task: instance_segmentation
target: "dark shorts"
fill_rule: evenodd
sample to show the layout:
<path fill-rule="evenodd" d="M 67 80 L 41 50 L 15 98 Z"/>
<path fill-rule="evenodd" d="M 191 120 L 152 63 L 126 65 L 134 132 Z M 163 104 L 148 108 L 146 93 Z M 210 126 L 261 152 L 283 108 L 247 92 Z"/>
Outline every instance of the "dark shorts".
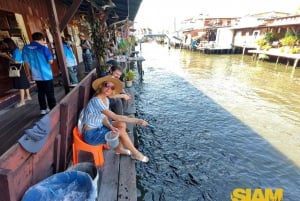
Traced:
<path fill-rule="evenodd" d="M 85 131 L 83 137 L 85 142 L 91 145 L 105 144 L 106 142 L 105 138 L 105 134 L 111 130 L 104 126 L 102 126 L 102 127 L 94 129 L 88 130 Z"/>

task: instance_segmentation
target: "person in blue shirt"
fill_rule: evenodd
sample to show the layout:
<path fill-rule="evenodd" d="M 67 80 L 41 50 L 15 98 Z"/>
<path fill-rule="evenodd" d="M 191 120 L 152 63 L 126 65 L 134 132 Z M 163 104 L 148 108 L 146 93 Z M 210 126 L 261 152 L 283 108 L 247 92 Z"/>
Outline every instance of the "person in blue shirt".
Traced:
<path fill-rule="evenodd" d="M 25 100 L 32 100 L 29 89 L 30 88 L 30 84 L 26 73 L 26 68 L 23 64 L 22 56 L 22 52 L 21 51 L 16 44 L 11 38 L 6 38 L 2 41 L 7 44 L 9 52 L 8 59 L 11 61 L 9 62 L 11 66 L 11 64 L 20 66 L 20 77 L 13 77 L 13 86 L 15 89 L 19 89 L 20 95 L 20 99 L 19 103 L 14 106 L 16 107 L 20 107 L 24 105 L 25 105 Z M 27 97 L 25 98 L 25 93 Z"/>
<path fill-rule="evenodd" d="M 78 84 L 77 71 L 78 68 L 76 59 L 71 46 L 69 46 L 66 40 L 62 36 L 62 41 L 64 53 L 65 55 L 66 65 L 67 65 L 70 82 L 74 86 Z"/>
<path fill-rule="evenodd" d="M 23 61 L 29 64 L 32 74 L 32 78 L 36 83 L 38 91 L 38 99 L 41 111 L 40 114 L 43 115 L 49 112 L 49 109 L 55 108 L 56 102 L 54 91 L 53 76 L 52 69 L 50 64 L 53 64 L 53 59 L 54 59 L 52 54 L 46 45 L 46 41 L 44 36 L 41 32 L 36 32 L 32 34 L 32 42 L 23 48 Z"/>
<path fill-rule="evenodd" d="M 85 68 L 85 72 L 86 74 L 90 72 L 91 71 L 93 67 L 92 66 L 93 61 L 92 50 L 91 42 L 85 38 L 85 36 L 83 32 L 79 33 L 80 43 L 80 45 L 82 49 L 82 53 L 83 61 Z"/>

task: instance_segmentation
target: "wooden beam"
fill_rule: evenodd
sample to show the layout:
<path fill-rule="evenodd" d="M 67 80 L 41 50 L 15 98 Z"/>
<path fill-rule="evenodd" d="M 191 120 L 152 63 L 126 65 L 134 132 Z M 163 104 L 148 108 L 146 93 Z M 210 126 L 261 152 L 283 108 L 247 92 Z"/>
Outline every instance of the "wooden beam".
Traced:
<path fill-rule="evenodd" d="M 62 44 L 61 33 L 59 29 L 59 26 L 57 12 L 55 4 L 55 0 L 48 0 L 50 1 L 45 1 L 45 2 L 47 5 L 49 13 L 49 18 L 50 24 L 52 28 L 52 32 L 55 46 L 56 54 L 58 60 L 58 64 L 62 74 L 64 88 L 66 94 L 70 91 L 69 86 L 69 79 L 68 72 L 67 68 Z"/>
<path fill-rule="evenodd" d="M 60 32 L 62 32 L 70 21 L 74 16 L 83 0 L 73 0 L 73 2 L 69 9 L 68 8 L 67 12 L 62 19 L 60 23 L 59 28 Z"/>

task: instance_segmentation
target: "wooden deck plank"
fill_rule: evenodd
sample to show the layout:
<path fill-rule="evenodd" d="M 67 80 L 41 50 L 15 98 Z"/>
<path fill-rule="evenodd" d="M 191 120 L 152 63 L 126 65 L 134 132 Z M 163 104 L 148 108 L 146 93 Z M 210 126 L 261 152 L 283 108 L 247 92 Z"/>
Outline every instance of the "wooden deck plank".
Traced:
<path fill-rule="evenodd" d="M 137 201 L 136 182 L 136 176 L 135 161 L 130 158 L 131 157 L 125 156 L 120 156 L 115 154 L 113 150 L 105 150 L 105 163 L 102 169 L 102 175 L 100 178 L 100 182 L 99 186 L 98 201 Z M 132 124 L 127 124 L 127 128 L 130 130 L 129 135 L 132 141 L 134 141 L 133 133 L 134 125 Z"/>
<path fill-rule="evenodd" d="M 26 105 L 19 108 L 10 108 L 6 111 L 2 111 L 0 115 L 0 131 L 1 129 L 0 137 L 0 141 L 3 143 L 0 143 L 0 155 L 7 151 L 11 146 L 13 146 L 22 135 L 24 130 L 33 126 L 33 124 L 41 118 L 39 106 L 38 102 L 37 93 L 32 93 L 32 100 L 27 102 Z M 58 103 L 64 96 L 64 92 L 61 86 L 55 88 L 55 95 Z"/>
<path fill-rule="evenodd" d="M 137 199 L 136 184 L 136 176 L 135 161 L 130 158 L 131 157 L 125 156 L 121 156 L 120 161 L 119 185 L 118 200 L 119 201 L 136 201 Z M 130 130 L 129 135 L 132 141 L 133 142 L 134 142 L 134 138 L 133 133 L 134 125 L 132 124 L 127 124 L 127 128 Z"/>
<path fill-rule="evenodd" d="M 105 163 L 103 167 L 102 166 L 103 169 L 100 184 L 99 186 L 100 190 L 98 196 L 98 201 L 117 201 L 118 187 L 119 168 L 121 167 L 119 166 L 120 160 L 120 156 L 115 154 L 113 150 L 106 150 L 105 153 Z"/>
<path fill-rule="evenodd" d="M 120 160 L 120 169 L 119 184 L 118 201 L 135 201 L 137 200 L 136 181 L 136 176 L 135 161 L 130 158 L 131 157 L 126 156 L 122 156 Z"/>

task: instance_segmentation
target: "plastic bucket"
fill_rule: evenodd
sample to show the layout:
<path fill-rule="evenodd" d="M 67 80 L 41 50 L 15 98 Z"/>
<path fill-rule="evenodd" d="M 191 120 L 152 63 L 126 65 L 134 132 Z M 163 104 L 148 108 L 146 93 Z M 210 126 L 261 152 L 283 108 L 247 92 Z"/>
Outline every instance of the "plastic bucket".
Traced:
<path fill-rule="evenodd" d="M 69 167 L 66 171 L 79 171 L 84 172 L 89 174 L 92 179 L 92 184 L 95 190 L 96 197 L 97 197 L 98 187 L 98 183 L 99 177 L 98 170 L 94 164 L 89 162 L 82 162 L 75 165 Z"/>
<path fill-rule="evenodd" d="M 112 147 L 113 149 L 117 147 L 119 143 L 119 133 L 111 131 L 105 134 L 105 139 L 109 145 L 111 149 Z"/>

